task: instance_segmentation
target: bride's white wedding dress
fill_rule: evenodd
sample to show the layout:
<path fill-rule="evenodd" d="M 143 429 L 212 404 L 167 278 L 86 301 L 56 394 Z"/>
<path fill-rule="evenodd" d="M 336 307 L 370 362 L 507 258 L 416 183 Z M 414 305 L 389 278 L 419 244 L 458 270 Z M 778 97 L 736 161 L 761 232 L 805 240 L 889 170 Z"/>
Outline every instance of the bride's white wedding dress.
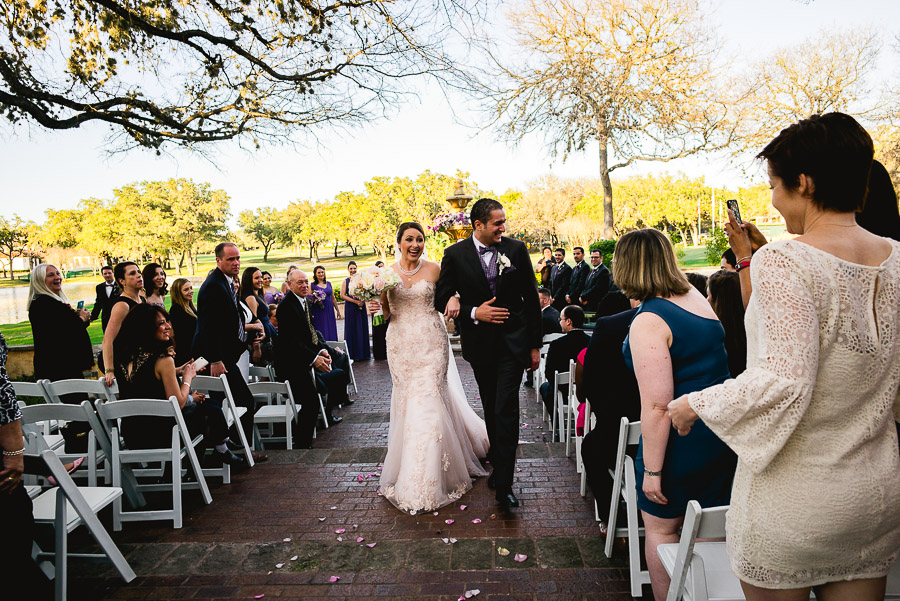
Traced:
<path fill-rule="evenodd" d="M 434 510 L 458 499 L 472 487 L 472 476 L 487 475 L 478 459 L 486 457 L 489 446 L 485 423 L 468 404 L 450 348 L 443 319 L 434 308 L 435 284 L 427 280 L 421 280 L 408 289 L 400 287 L 389 290 L 388 296 L 391 318 L 386 337 L 388 360 L 393 384 L 388 449 L 380 479 L 382 494 L 399 509 L 412 514 Z"/>

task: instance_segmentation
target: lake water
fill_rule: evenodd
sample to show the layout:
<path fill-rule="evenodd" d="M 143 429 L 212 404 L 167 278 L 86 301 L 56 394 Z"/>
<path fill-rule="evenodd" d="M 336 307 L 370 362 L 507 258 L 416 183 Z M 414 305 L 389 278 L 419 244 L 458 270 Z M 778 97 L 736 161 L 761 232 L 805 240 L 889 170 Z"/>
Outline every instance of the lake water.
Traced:
<path fill-rule="evenodd" d="M 16 287 L 0 288 L 0 324 L 10 324 L 22 322 L 28 319 L 28 314 L 26 306 L 29 286 L 17 286 Z M 86 304 L 93 303 L 96 297 L 95 289 L 96 283 L 79 283 L 63 284 L 63 290 L 74 307 L 79 300 L 84 300 Z"/>

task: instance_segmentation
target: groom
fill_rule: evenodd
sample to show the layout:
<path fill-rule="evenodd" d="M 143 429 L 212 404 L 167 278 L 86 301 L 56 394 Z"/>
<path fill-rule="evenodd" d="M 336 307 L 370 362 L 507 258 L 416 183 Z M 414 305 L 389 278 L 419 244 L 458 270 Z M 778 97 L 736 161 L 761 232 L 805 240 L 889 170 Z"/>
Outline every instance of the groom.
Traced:
<path fill-rule="evenodd" d="M 503 206 L 495 199 L 481 198 L 473 206 L 469 215 L 474 228 L 473 236 L 446 248 L 444 253 L 435 299 L 436 310 L 443 312 L 450 297 L 458 292 L 461 306 L 458 321 L 464 359 L 472 365 L 482 401 L 490 444 L 489 458 L 494 469 L 487 483 L 496 490 L 497 501 L 503 506 L 519 507 L 520 503 L 512 491 L 519 427 L 519 388 L 524 368 L 538 369 L 541 340 L 541 318 L 536 283 L 526 246 L 521 242 L 504 237 L 506 218 Z"/>

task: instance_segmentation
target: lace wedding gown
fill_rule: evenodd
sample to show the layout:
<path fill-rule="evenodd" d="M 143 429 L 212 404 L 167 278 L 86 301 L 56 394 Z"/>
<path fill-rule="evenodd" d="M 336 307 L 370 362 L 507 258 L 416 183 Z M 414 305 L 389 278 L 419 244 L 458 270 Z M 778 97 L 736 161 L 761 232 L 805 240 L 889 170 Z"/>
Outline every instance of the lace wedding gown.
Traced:
<path fill-rule="evenodd" d="M 386 338 L 388 360 L 393 384 L 388 449 L 380 479 L 382 494 L 399 509 L 412 514 L 437 509 L 458 499 L 472 487 L 471 476 L 485 476 L 486 472 L 479 463 L 479 458 L 486 457 L 489 446 L 485 423 L 468 404 L 450 349 L 443 319 L 434 308 L 435 285 L 427 280 L 421 280 L 408 289 L 398 287 L 388 292 L 391 319 Z"/>

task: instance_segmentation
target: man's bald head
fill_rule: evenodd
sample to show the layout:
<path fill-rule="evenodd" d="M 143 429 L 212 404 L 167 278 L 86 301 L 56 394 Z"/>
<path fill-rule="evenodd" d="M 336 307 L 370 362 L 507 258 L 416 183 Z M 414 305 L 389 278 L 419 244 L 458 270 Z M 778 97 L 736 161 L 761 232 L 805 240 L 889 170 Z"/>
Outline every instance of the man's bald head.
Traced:
<path fill-rule="evenodd" d="M 308 295 L 309 291 L 309 282 L 307 274 L 299 269 L 294 269 L 287 277 L 287 283 L 289 288 L 293 293 L 302 298 Z"/>

